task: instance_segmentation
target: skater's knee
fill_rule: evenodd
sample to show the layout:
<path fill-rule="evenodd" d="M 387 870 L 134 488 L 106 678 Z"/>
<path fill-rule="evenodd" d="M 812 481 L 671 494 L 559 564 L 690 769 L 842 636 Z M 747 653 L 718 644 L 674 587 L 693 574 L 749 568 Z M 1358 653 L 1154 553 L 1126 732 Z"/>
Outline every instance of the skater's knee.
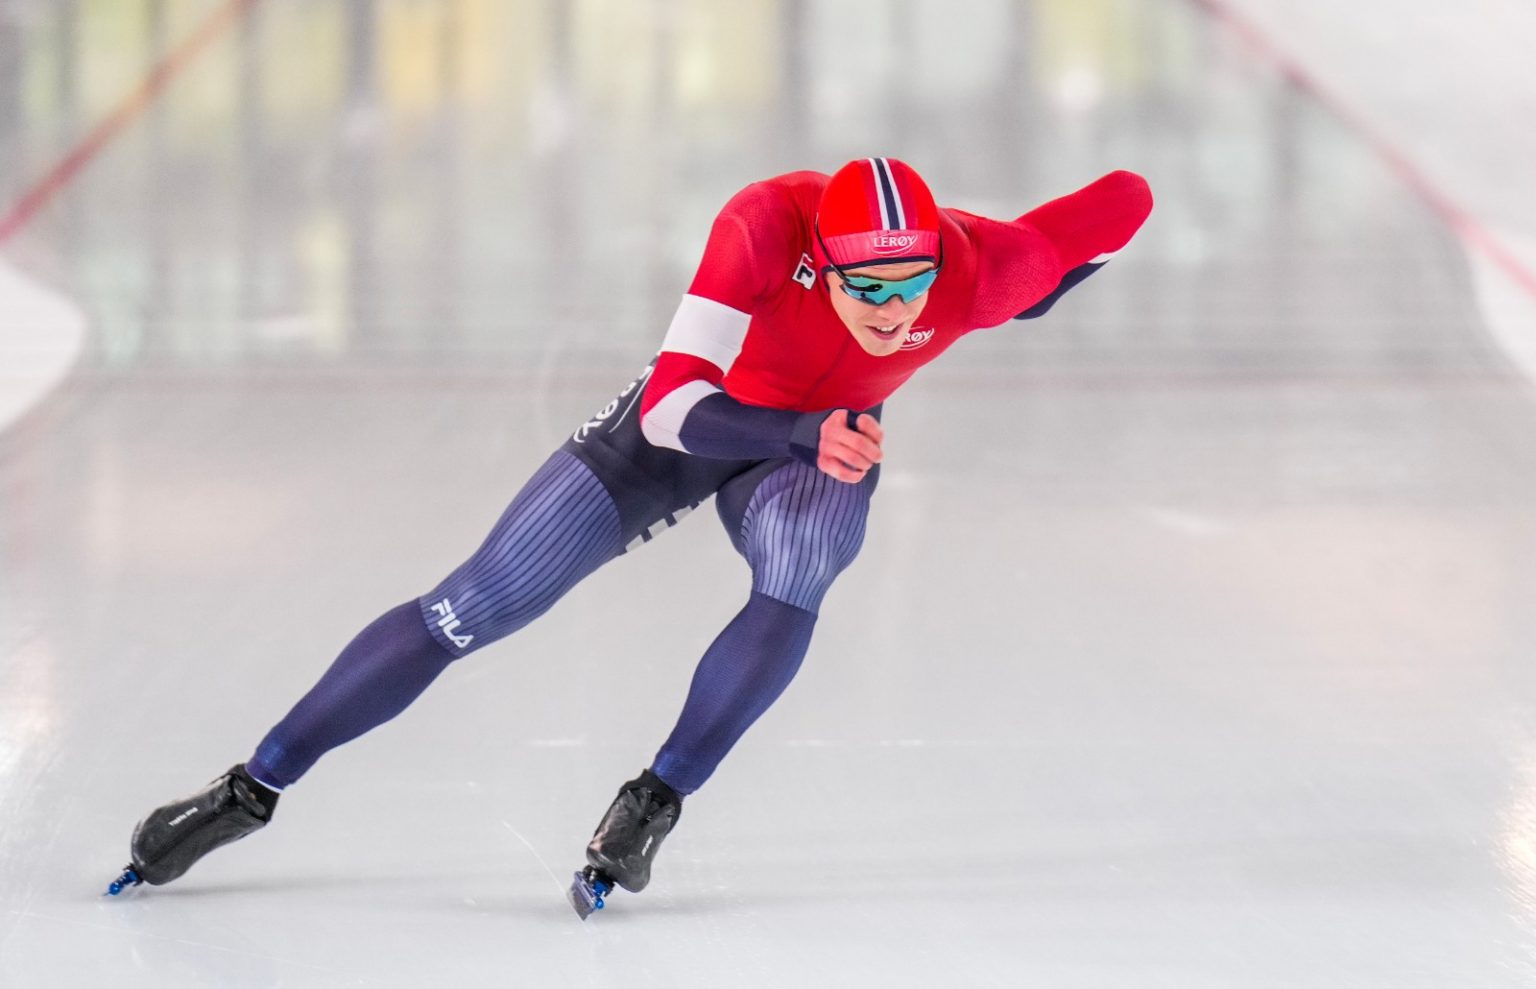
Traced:
<path fill-rule="evenodd" d="M 528 580 L 483 581 L 474 579 L 455 582 L 451 579 L 421 599 L 422 613 L 428 632 L 453 655 L 462 656 L 509 635 L 525 626 L 548 610 L 560 595 L 559 591 Z"/>
<path fill-rule="evenodd" d="M 763 500 L 748 517 L 745 524 L 746 557 L 753 571 L 753 589 L 767 596 L 814 613 L 835 579 L 853 562 L 862 546 L 868 502 L 861 492 L 828 478 L 828 482 L 846 490 L 828 489 L 820 499 L 796 498 L 791 491 Z"/>
<path fill-rule="evenodd" d="M 570 454 L 556 453 L 517 496 L 477 552 L 421 599 L 423 617 L 431 634 L 452 653 L 461 656 L 520 629 L 545 612 L 575 584 L 621 551 L 617 508 L 591 470 Z"/>
<path fill-rule="evenodd" d="M 852 554 L 844 557 L 828 552 L 825 547 L 810 546 L 769 556 L 753 568 L 753 590 L 781 602 L 817 614 L 822 600 L 840 574 L 852 560 Z"/>

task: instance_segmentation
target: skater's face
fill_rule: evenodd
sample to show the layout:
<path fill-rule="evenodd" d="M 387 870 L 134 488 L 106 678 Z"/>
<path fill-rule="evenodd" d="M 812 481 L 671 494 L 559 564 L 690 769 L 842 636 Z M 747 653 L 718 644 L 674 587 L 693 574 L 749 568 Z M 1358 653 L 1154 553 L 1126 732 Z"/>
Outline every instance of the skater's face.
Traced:
<path fill-rule="evenodd" d="M 833 309 L 865 352 L 875 356 L 886 356 L 897 352 L 905 341 L 914 323 L 925 307 L 929 294 L 926 290 L 908 302 L 897 293 L 878 305 L 852 297 L 844 288 L 844 274 L 854 281 L 850 284 L 859 285 L 866 279 L 894 282 L 913 278 L 935 270 L 933 262 L 920 261 L 868 266 L 846 270 L 841 274 L 834 269 L 825 275 Z"/>

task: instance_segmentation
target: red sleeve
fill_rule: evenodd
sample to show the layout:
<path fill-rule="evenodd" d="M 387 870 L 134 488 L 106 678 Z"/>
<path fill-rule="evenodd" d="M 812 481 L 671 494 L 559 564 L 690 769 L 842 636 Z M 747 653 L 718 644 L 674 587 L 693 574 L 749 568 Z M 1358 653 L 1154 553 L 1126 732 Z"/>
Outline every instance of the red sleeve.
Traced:
<path fill-rule="evenodd" d="M 1126 245 L 1150 213 L 1152 202 L 1149 186 L 1141 176 L 1124 170 L 1112 172 L 1080 190 L 1045 204 L 1025 214 L 1015 222 L 1032 226 L 1053 243 L 1061 259 L 1064 270 L 1069 270 L 1105 254 L 1115 253 Z"/>
<path fill-rule="evenodd" d="M 1073 193 L 1040 206 L 1009 223 L 963 214 L 977 254 L 977 276 L 972 322 L 975 327 L 997 326 L 1029 308 L 1055 290 L 1066 274 L 1086 264 L 1100 262 L 1126 245 L 1148 216 L 1153 201 L 1145 179 L 1128 171 L 1116 171 Z"/>

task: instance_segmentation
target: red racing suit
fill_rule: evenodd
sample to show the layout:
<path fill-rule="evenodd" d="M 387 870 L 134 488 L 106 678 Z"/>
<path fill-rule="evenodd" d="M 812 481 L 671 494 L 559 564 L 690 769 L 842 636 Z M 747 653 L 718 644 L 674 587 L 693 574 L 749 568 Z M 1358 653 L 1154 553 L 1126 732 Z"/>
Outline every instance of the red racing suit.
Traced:
<path fill-rule="evenodd" d="M 884 357 L 868 355 L 833 311 L 823 273 L 831 269 L 815 240 L 813 221 L 828 175 L 804 170 L 755 183 L 733 196 L 715 220 L 698 271 L 672 322 L 641 400 L 641 428 L 650 443 L 708 457 L 746 459 L 792 456 L 814 463 L 817 429 L 829 409 L 867 410 L 880 404 L 921 368 L 969 332 L 1041 313 L 1127 243 L 1149 214 L 1152 201 L 1146 181 L 1131 172 L 1117 171 L 1011 221 L 998 221 L 955 209 L 941 209 L 942 268 L 923 311 L 899 352 Z"/>

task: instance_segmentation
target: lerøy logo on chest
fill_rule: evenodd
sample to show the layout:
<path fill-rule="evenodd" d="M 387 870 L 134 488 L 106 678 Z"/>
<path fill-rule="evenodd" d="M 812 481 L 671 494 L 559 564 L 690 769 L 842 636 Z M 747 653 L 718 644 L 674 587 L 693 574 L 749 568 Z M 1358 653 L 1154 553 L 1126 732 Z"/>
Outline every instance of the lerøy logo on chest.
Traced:
<path fill-rule="evenodd" d="M 900 350 L 906 351 L 919 349 L 928 343 L 936 334 L 936 328 L 929 327 L 923 328 L 914 327 L 909 330 L 906 340 L 900 346 Z"/>

